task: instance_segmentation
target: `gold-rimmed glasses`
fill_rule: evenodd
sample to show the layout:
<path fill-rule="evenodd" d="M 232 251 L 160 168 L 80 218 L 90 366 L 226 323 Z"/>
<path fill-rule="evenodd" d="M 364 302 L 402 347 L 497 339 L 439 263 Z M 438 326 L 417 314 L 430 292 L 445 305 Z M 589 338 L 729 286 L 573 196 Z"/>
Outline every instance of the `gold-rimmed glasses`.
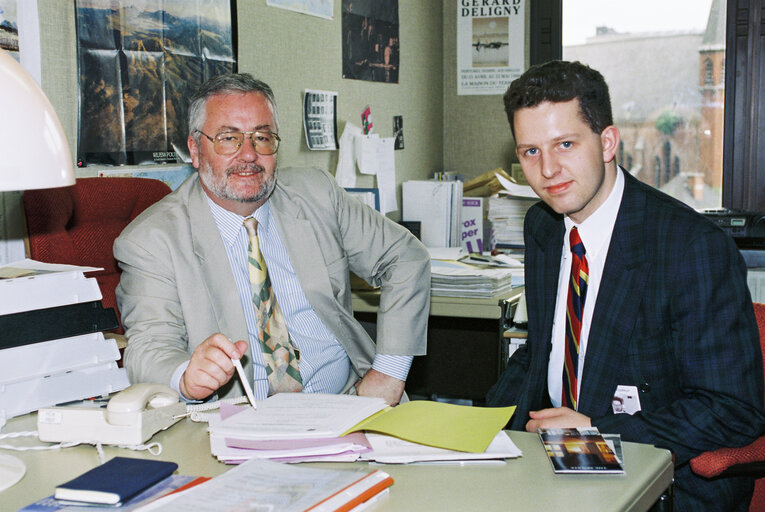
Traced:
<path fill-rule="evenodd" d="M 253 146 L 256 153 L 267 156 L 275 154 L 278 150 L 280 139 L 278 134 L 268 131 L 263 131 L 259 130 L 242 132 L 238 131 L 228 131 L 219 133 L 212 137 L 199 130 L 195 130 L 207 138 L 213 143 L 215 151 L 220 155 L 231 155 L 238 152 L 244 142 L 245 138 L 249 138 Z"/>

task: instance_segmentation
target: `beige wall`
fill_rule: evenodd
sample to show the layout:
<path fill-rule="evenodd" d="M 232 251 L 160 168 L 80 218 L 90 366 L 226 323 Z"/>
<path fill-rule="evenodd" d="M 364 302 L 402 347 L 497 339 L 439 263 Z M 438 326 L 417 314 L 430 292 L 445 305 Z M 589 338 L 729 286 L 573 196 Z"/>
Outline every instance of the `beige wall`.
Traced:
<path fill-rule="evenodd" d="M 391 84 L 342 79 L 341 0 L 334 1 L 334 21 L 265 6 L 266 0 L 237 0 L 239 71 L 251 73 L 270 84 L 275 92 L 280 115 L 282 146 L 279 153 L 281 165 L 316 166 L 334 173 L 337 162 L 337 151 L 308 151 L 301 118 L 302 93 L 306 88 L 338 91 L 338 137 L 348 121 L 360 126 L 360 113 L 367 104 L 371 107 L 375 131 L 382 136 L 392 136 L 393 115 L 403 115 L 406 148 L 396 152 L 396 171 L 397 183 L 411 179 L 424 179 L 443 168 L 442 51 L 442 0 L 400 0 L 399 13 L 401 49 L 399 83 Z M 76 154 L 75 138 L 77 131 L 77 88 L 74 9 L 72 0 L 39 0 L 42 56 L 42 86 L 56 108 L 70 139 L 72 154 Z M 373 186 L 372 178 L 364 175 L 358 179 L 358 186 Z M 78 171 L 78 176 L 92 176 L 98 168 L 89 167 Z M 390 215 L 400 219 L 400 211 Z"/>

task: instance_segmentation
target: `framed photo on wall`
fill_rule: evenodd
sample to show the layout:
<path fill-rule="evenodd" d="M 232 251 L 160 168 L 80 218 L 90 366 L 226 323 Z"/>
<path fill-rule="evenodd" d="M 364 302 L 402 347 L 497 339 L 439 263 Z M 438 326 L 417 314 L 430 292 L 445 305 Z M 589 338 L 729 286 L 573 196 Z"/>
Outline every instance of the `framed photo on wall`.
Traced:
<path fill-rule="evenodd" d="M 213 76 L 236 71 L 236 55 L 234 27 L 236 9 L 234 0 L 202 0 L 195 2 L 184 0 L 75 0 L 76 10 L 79 91 L 79 108 L 77 158 L 78 166 L 167 163 L 181 162 L 186 150 L 188 101 L 201 83 Z"/>

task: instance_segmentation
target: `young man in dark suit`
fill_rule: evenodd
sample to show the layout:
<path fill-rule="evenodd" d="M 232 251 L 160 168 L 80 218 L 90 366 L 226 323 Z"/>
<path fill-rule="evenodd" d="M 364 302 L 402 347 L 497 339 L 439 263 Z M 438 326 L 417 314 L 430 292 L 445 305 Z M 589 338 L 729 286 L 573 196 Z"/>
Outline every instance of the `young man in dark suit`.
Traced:
<path fill-rule="evenodd" d="M 746 266 L 731 239 L 722 230 L 685 205 L 638 181 L 618 166 L 615 157 L 621 136 L 613 124 L 608 88 L 601 74 L 580 63 L 556 61 L 534 66 L 511 84 L 503 99 L 516 144 L 516 152 L 528 182 L 542 200 L 528 211 L 524 226 L 526 295 L 529 321 L 528 343 L 513 355 L 504 373 L 486 396 L 491 406 L 518 405 L 510 427 L 534 432 L 537 428 L 595 426 L 603 432 L 621 434 L 623 440 L 652 444 L 672 451 L 675 463 L 674 510 L 747 510 L 754 480 L 742 476 L 709 481 L 692 474 L 688 461 L 702 452 L 752 442 L 764 429 L 762 365 L 758 334 L 746 281 Z"/>

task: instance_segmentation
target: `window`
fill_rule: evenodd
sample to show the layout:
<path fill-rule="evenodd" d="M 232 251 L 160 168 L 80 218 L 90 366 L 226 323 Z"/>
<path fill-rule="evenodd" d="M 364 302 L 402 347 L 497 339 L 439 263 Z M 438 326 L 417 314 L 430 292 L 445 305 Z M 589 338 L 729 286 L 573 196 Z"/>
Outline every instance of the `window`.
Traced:
<path fill-rule="evenodd" d="M 706 59 L 705 64 L 706 71 L 705 72 L 705 77 L 704 81 L 705 85 L 714 85 L 714 76 L 713 63 L 711 59 Z"/>
<path fill-rule="evenodd" d="M 723 0 L 645 0 L 628 4 L 596 0 L 562 0 L 562 59 L 583 61 L 602 73 L 609 85 L 615 124 L 620 128 L 624 149 L 617 161 L 637 178 L 696 208 L 717 208 L 722 204 L 722 157 L 724 86 L 715 84 L 715 63 L 724 61 L 725 45 L 725 5 Z M 693 194 L 698 175 L 704 175 L 703 194 Z M 627 168 L 623 153 L 633 153 L 637 161 Z M 646 151 L 641 155 L 635 150 L 640 140 Z M 685 163 L 685 168 L 679 168 L 679 158 Z"/>
<path fill-rule="evenodd" d="M 765 15 L 760 0 L 715 0 L 721 13 L 718 21 L 725 29 L 725 49 L 720 56 L 703 55 L 713 61 L 713 70 L 721 70 L 712 87 L 704 83 L 706 69 L 699 69 L 695 75 L 701 88 L 718 87 L 718 98 L 713 98 L 709 105 L 724 104 L 724 109 L 715 111 L 724 121 L 715 126 L 718 117 L 708 116 L 709 126 L 700 131 L 699 146 L 713 155 L 721 154 L 720 182 L 722 206 L 732 208 L 765 211 L 765 128 L 765 110 L 759 107 L 765 100 L 761 95 L 765 72 Z M 563 57 L 562 22 L 564 15 L 564 3 L 570 3 L 579 10 L 582 16 L 592 18 L 606 8 L 618 9 L 628 4 L 604 0 L 599 3 L 601 9 L 586 8 L 584 4 L 593 0 L 534 0 L 530 5 L 531 24 L 530 45 L 530 60 L 532 64 Z M 625 152 L 634 158 L 629 171 L 655 175 L 652 162 L 647 166 L 645 160 L 656 154 L 648 149 L 651 140 L 637 140 L 634 150 L 628 146 Z M 712 0 L 698 0 L 686 12 L 675 16 L 664 16 L 661 9 L 649 8 L 646 2 L 635 2 L 658 21 L 686 18 L 700 10 L 702 6 L 712 8 Z M 693 154 L 681 152 L 677 155 L 682 161 L 681 174 L 699 166 L 702 161 L 712 161 L 709 156 L 703 158 L 700 152 Z M 621 64 L 621 73 L 629 78 L 638 76 L 630 61 L 621 56 L 616 62 Z M 711 137 L 716 129 L 723 129 L 723 137 L 713 144 L 705 137 Z M 667 52 L 665 47 L 661 53 L 642 53 L 637 56 L 643 58 Z M 688 119 L 683 118 L 682 131 L 690 124 Z M 669 8 L 681 2 L 662 2 Z M 652 75 L 656 82 L 661 75 Z M 699 63 L 704 62 L 699 54 Z"/>

